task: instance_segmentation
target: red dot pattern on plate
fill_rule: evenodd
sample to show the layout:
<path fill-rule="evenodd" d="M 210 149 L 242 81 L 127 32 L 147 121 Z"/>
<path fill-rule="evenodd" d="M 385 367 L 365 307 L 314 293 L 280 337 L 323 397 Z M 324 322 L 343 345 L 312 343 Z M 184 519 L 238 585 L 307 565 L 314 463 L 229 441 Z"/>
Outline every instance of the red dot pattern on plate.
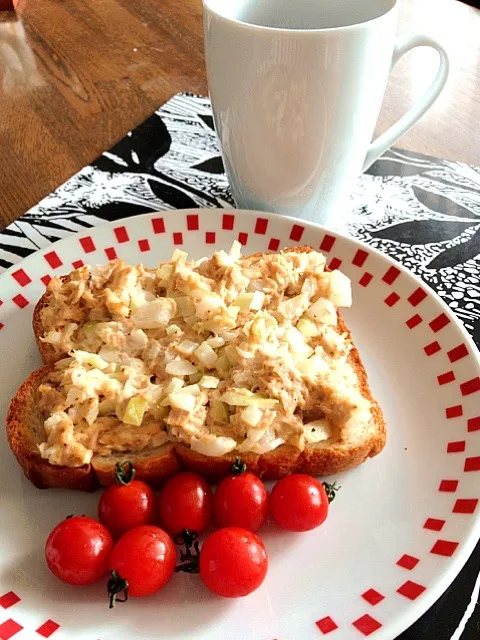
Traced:
<path fill-rule="evenodd" d="M 0 597 L 0 606 L 1 606 L 5 609 L 9 608 L 14 605 L 20 601 L 20 597 L 12 591 L 11 591 L 7 593 L 6 593 Z"/>
<path fill-rule="evenodd" d="M 427 297 L 427 293 L 423 289 L 419 287 L 408 297 L 408 301 L 411 305 L 415 307 Z"/>
<path fill-rule="evenodd" d="M 397 593 L 402 595 L 411 600 L 414 600 L 420 596 L 426 589 L 426 587 L 412 581 L 408 580 L 402 585 L 397 589 Z"/>
<path fill-rule="evenodd" d="M 447 419 L 451 419 L 455 418 L 460 417 L 463 415 L 463 409 L 462 405 L 455 405 L 446 408 L 445 413 Z"/>
<path fill-rule="evenodd" d="M 458 480 L 445 479 L 440 482 L 439 489 L 440 492 L 454 492 L 457 490 L 458 484 Z"/>
<path fill-rule="evenodd" d="M 318 248 L 322 251 L 329 252 L 333 247 L 335 243 L 336 238 L 328 234 L 326 234 L 322 240 Z"/>
<path fill-rule="evenodd" d="M 430 553 L 447 557 L 451 557 L 457 548 L 459 543 L 450 541 L 442 540 L 437 540 L 430 551 Z"/>
<path fill-rule="evenodd" d="M 447 352 L 447 355 L 451 363 L 453 363 L 469 355 L 468 349 L 465 344 L 461 344 Z"/>
<path fill-rule="evenodd" d="M 437 380 L 439 385 L 443 385 L 451 382 L 455 380 L 455 375 L 453 371 L 449 371 L 437 376 Z"/>
<path fill-rule="evenodd" d="M 476 456 L 478 457 L 472 457 L 466 458 L 464 468 L 464 472 L 480 471 L 480 456 Z"/>
<path fill-rule="evenodd" d="M 385 598 L 386 597 L 374 589 L 372 588 L 366 591 L 362 594 L 361 595 L 362 598 L 367 601 L 370 605 L 375 606 Z"/>
<path fill-rule="evenodd" d="M 336 630 L 338 627 L 337 625 L 331 617 L 327 616 L 319 620 L 315 623 L 320 630 L 324 635 Z"/>
<path fill-rule="evenodd" d="M 60 626 L 60 625 L 53 621 L 54 620 L 49 619 L 36 630 L 37 634 L 45 638 L 49 638 Z"/>
<path fill-rule="evenodd" d="M 362 249 L 358 249 L 354 256 L 352 260 L 352 264 L 359 267 L 362 267 L 368 257 L 368 252 Z"/>
<path fill-rule="evenodd" d="M 447 453 L 453 453 L 464 452 L 466 447 L 466 441 L 452 441 L 454 442 L 449 442 L 447 445 Z"/>
<path fill-rule="evenodd" d="M 363 635 L 368 636 L 374 632 L 381 628 L 382 624 L 368 614 L 366 614 L 360 618 L 356 620 L 352 623 Z"/>
<path fill-rule="evenodd" d="M 115 249 L 114 247 L 110 247 L 105 249 L 105 253 L 108 260 L 113 260 L 117 258 L 117 254 Z"/>
<path fill-rule="evenodd" d="M 186 216 L 187 220 L 187 229 L 190 231 L 195 231 L 199 229 L 199 219 L 198 214 L 190 214 Z"/>
<path fill-rule="evenodd" d="M 214 232 L 206 232 L 205 237 L 205 243 L 208 244 L 214 244 L 216 240 L 216 233 Z"/>
<path fill-rule="evenodd" d="M 330 262 L 328 265 L 329 269 L 333 271 L 334 270 L 339 269 L 343 261 L 336 257 L 334 257 Z"/>
<path fill-rule="evenodd" d="M 48 285 L 51 280 L 52 279 L 50 275 L 47 274 L 42 277 L 41 278 L 42 283 L 46 286 Z"/>
<path fill-rule="evenodd" d="M 480 391 L 480 377 L 472 379 L 461 384 L 460 385 L 460 389 L 462 396 L 464 396 Z"/>
<path fill-rule="evenodd" d="M 393 284 L 400 274 L 400 270 L 397 268 L 393 266 L 391 266 L 387 271 L 382 278 L 382 282 L 383 281 L 388 284 L 391 285 Z"/>
<path fill-rule="evenodd" d="M 55 251 L 52 251 L 44 255 L 44 257 L 47 262 L 50 266 L 51 268 L 55 269 L 59 267 L 63 264 L 61 260 Z"/>
<path fill-rule="evenodd" d="M 81 260 L 77 260 L 73 262 L 72 261 L 72 266 L 74 269 L 78 269 L 84 266 L 84 262 Z"/>
<path fill-rule="evenodd" d="M 248 234 L 244 232 L 240 232 L 238 236 L 238 241 L 239 241 L 241 245 L 245 246 L 247 244 L 248 240 Z"/>
<path fill-rule="evenodd" d="M 424 352 L 425 352 L 427 356 L 429 356 L 433 355 L 441 350 L 441 347 L 437 340 L 424 347 Z"/>
<path fill-rule="evenodd" d="M 85 253 L 90 253 L 96 250 L 96 248 L 91 236 L 86 236 L 88 237 L 81 238 L 79 241 Z"/>
<path fill-rule="evenodd" d="M 472 418 L 468 419 L 467 424 L 467 428 L 468 432 L 472 432 L 480 430 L 480 416 L 479 416 Z"/>
<path fill-rule="evenodd" d="M 419 324 L 423 322 L 423 321 L 422 317 L 418 314 L 416 314 L 410 318 L 406 321 L 406 324 L 409 329 L 412 329 L 419 325 Z"/>
<path fill-rule="evenodd" d="M 225 230 L 233 230 L 234 226 L 234 224 L 235 216 L 231 214 L 224 214 L 222 218 L 222 229 Z"/>
<path fill-rule="evenodd" d="M 150 251 L 150 244 L 148 239 L 142 239 L 138 241 L 138 245 L 141 252 L 145 252 Z"/>
<path fill-rule="evenodd" d="M 257 218 L 254 231 L 257 234 L 265 235 L 267 230 L 268 224 L 268 219 L 261 218 Z"/>
<path fill-rule="evenodd" d="M 118 242 L 120 243 L 124 243 L 129 241 L 129 235 L 125 226 L 120 226 L 122 227 L 118 227 L 114 228 L 114 232 Z"/>
<path fill-rule="evenodd" d="M 18 294 L 12 298 L 12 300 L 19 308 L 23 308 L 27 306 L 29 302 L 22 294 Z"/>
<path fill-rule="evenodd" d="M 269 242 L 268 246 L 268 250 L 275 251 L 277 251 L 279 247 L 280 243 L 280 240 L 275 238 L 272 238 Z"/>
<path fill-rule="evenodd" d="M 164 219 L 162 218 L 153 218 L 152 221 L 152 225 L 154 233 L 155 234 L 165 233 L 165 226 Z"/>
<path fill-rule="evenodd" d="M 304 231 L 304 227 L 300 225 L 294 224 L 292 227 L 291 232 L 289 237 L 291 241 L 299 242 L 301 239 Z"/>
<path fill-rule="evenodd" d="M 173 235 L 173 241 L 174 245 L 182 245 L 183 243 L 183 234 L 180 232 L 174 232 Z"/>
<path fill-rule="evenodd" d="M 368 286 L 368 285 L 371 281 L 373 279 L 373 275 L 367 272 L 365 272 L 362 276 L 359 282 L 360 285 L 364 287 Z"/>
<path fill-rule="evenodd" d="M 12 276 L 17 282 L 21 287 L 28 285 L 32 280 L 24 270 L 25 269 L 19 269 L 11 274 Z"/>
<path fill-rule="evenodd" d="M 400 300 L 400 296 L 395 292 L 391 292 L 384 301 L 387 306 L 392 307 Z"/>
<path fill-rule="evenodd" d="M 450 323 L 450 319 L 447 317 L 445 313 L 442 313 L 434 319 L 430 322 L 429 321 L 429 325 L 433 332 L 436 333 L 442 329 Z"/>
<path fill-rule="evenodd" d="M 457 499 L 453 508 L 453 513 L 464 514 L 473 514 L 475 511 L 478 504 L 478 499 Z"/>
<path fill-rule="evenodd" d="M 441 531 L 443 527 L 445 524 L 445 520 L 432 518 L 428 518 L 425 522 L 423 526 L 423 528 L 434 531 Z"/>
<path fill-rule="evenodd" d="M 24 628 L 12 619 L 8 619 L 0 625 L 0 640 L 8 640 L 11 638 Z"/>
<path fill-rule="evenodd" d="M 405 554 L 395 563 L 399 566 L 405 569 L 409 570 L 413 570 L 419 562 L 419 559 L 410 555 L 406 554 Z"/>

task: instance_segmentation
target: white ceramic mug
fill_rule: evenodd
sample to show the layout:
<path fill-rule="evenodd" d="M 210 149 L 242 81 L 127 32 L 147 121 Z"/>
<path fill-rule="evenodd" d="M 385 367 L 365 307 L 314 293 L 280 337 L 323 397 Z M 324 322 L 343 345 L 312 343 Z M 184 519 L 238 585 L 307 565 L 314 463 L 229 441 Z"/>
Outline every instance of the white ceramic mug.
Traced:
<path fill-rule="evenodd" d="M 412 35 L 396 38 L 398 5 L 396 0 L 203 0 L 207 75 L 216 129 L 220 139 L 224 162 L 237 207 L 267 210 L 300 217 L 332 226 L 341 226 L 341 212 L 357 177 L 418 120 L 433 103 L 443 88 L 448 74 L 448 58 L 442 46 L 428 36 Z M 441 55 L 437 77 L 423 97 L 387 131 L 371 142 L 391 67 L 407 52 L 416 46 L 431 46 Z"/>

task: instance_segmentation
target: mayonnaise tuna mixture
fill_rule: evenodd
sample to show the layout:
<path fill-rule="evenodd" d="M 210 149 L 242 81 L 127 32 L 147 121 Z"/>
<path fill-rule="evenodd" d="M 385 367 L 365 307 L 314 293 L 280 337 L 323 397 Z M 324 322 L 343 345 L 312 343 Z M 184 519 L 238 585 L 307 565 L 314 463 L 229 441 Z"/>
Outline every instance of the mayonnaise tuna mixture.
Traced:
<path fill-rule="evenodd" d="M 337 307 L 351 306 L 350 280 L 339 271 L 325 271 L 325 259 L 319 252 L 300 253 L 289 251 L 243 258 L 236 242 L 229 253 L 220 250 L 204 261 L 188 261 L 186 253 L 176 250 L 170 260 L 152 271 L 115 260 L 105 266 L 77 268 L 65 281 L 55 277 L 49 284 L 50 304 L 42 310 L 42 325 L 48 329 L 43 338 L 59 354 L 66 354 L 38 390 L 38 403 L 45 419 L 46 442 L 39 444 L 41 455 L 55 465 L 79 466 L 90 462 L 92 455 L 149 450 L 169 442 L 182 443 L 207 456 L 251 452 L 261 454 L 287 443 L 301 450 L 310 443 L 354 438 L 371 419 L 371 404 L 361 395 L 356 374 L 348 360 L 351 342 L 337 330 Z"/>

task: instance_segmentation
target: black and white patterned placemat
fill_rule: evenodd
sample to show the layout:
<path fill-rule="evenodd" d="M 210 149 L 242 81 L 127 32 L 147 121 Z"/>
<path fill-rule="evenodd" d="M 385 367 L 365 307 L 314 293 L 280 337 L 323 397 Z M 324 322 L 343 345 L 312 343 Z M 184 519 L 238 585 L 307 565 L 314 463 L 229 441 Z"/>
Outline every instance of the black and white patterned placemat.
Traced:
<path fill-rule="evenodd" d="M 38 249 L 70 234 L 109 221 L 151 211 L 196 207 L 232 207 L 233 202 L 223 168 L 208 99 L 181 93 L 174 97 L 147 120 L 89 166 L 83 169 L 0 234 L 0 273 Z M 348 233 L 394 257 L 418 275 L 437 292 L 462 320 L 479 347 L 480 340 L 480 167 L 437 159 L 399 150 L 390 150 L 359 178 L 346 214 Z M 480 640 L 480 608 L 478 604 L 480 584 L 480 543 L 466 566 L 445 594 L 420 620 L 401 636 L 401 640 Z"/>

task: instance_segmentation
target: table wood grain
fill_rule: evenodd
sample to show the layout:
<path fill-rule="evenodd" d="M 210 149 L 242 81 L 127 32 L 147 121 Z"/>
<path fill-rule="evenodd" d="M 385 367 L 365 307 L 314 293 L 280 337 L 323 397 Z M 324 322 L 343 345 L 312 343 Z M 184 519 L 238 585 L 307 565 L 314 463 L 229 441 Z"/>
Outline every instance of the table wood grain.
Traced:
<path fill-rule="evenodd" d="M 16 219 L 33 205 L 141 122 L 173 94 L 180 91 L 207 93 L 203 56 L 201 0 L 40 0 L 19 0 L 16 13 L 0 13 L 0 228 Z M 443 94 L 418 125 L 399 141 L 398 146 L 415 151 L 480 165 L 480 129 L 477 122 L 480 109 L 480 11 L 455 0 L 402 0 L 399 32 L 423 31 L 439 39 L 450 52 L 451 75 Z M 378 124 L 378 133 L 399 117 L 424 90 L 435 73 L 436 53 L 421 47 L 399 62 L 391 77 Z"/>

